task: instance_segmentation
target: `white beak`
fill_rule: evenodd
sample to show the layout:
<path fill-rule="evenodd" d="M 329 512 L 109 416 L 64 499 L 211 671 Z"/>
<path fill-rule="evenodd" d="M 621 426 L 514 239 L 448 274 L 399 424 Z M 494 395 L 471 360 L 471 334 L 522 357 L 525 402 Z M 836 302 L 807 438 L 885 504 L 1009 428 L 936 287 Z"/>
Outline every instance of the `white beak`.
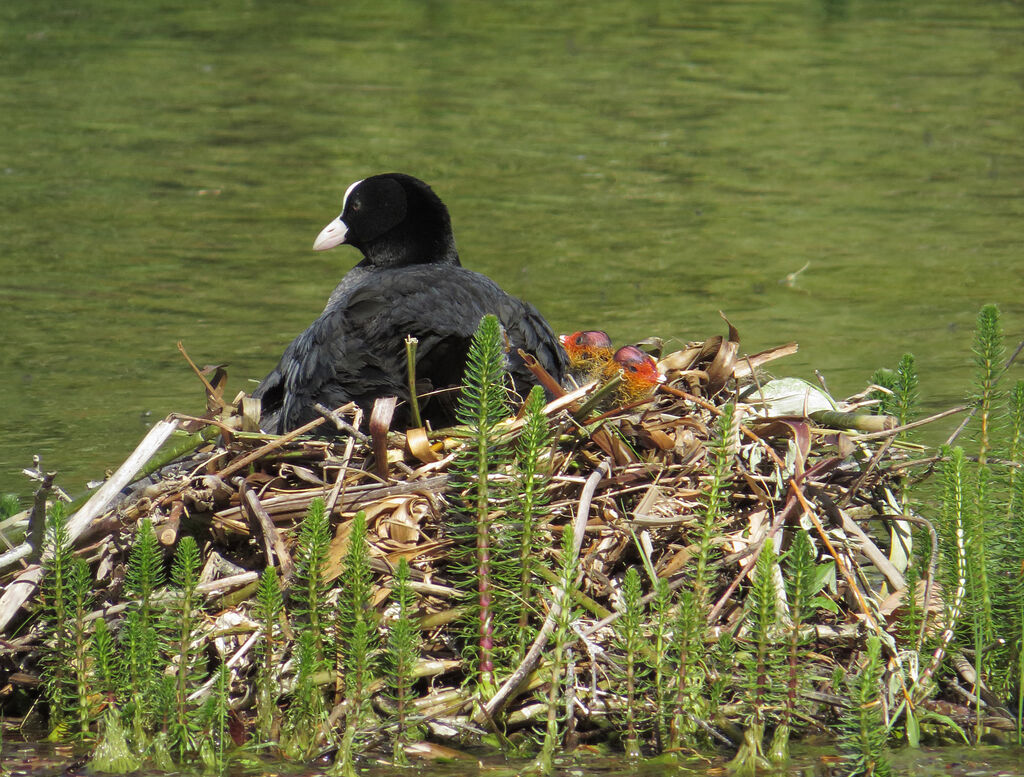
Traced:
<path fill-rule="evenodd" d="M 344 221 L 339 217 L 328 224 L 319 234 L 315 240 L 313 246 L 313 250 L 318 251 L 324 251 L 344 243 L 346 239 L 348 228 Z"/>

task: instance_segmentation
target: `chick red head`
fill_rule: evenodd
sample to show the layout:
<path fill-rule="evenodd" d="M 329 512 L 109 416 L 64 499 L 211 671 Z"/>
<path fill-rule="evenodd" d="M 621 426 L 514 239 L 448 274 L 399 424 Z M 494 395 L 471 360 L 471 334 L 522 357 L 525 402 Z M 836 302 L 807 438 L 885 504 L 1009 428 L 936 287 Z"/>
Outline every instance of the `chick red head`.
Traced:
<path fill-rule="evenodd" d="M 664 378 L 657 369 L 657 364 L 653 358 L 635 346 L 627 345 L 617 350 L 613 357 L 614 363 L 621 369 L 625 386 L 629 388 L 629 393 L 640 397 L 651 393 L 659 383 L 664 382 Z"/>
<path fill-rule="evenodd" d="M 587 331 L 578 331 L 569 335 L 560 335 L 559 339 L 569 356 L 583 352 L 592 352 L 599 349 L 611 349 L 612 341 L 606 332 L 599 330 L 589 330 Z"/>

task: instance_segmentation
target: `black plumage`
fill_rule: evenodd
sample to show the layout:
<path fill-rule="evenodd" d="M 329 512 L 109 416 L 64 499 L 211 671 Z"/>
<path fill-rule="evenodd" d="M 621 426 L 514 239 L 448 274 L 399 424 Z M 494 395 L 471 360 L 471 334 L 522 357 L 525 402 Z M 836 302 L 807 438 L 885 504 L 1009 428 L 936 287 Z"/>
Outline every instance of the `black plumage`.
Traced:
<path fill-rule="evenodd" d="M 395 396 L 404 401 L 394 425 L 408 424 L 408 385 L 405 344 L 407 334 L 419 339 L 416 368 L 418 394 L 459 385 L 470 340 L 485 313 L 498 316 L 509 342 L 509 367 L 515 386 L 522 394 L 536 381 L 515 351 L 519 348 L 534 355 L 553 377 L 560 382 L 567 365 L 566 356 L 547 322 L 533 306 L 508 295 L 492 279 L 461 267 L 446 206 L 424 182 L 407 175 L 394 173 L 371 177 L 353 184 L 346 192 L 340 216 L 323 229 L 313 246 L 320 251 L 345 243 L 358 247 L 365 257 L 336 285 L 321 316 L 290 344 L 277 365 L 252 394 L 262 400 L 262 427 L 270 433 L 284 433 L 317 417 L 316 402 L 332 408 L 353 400 L 369 412 L 376 397 Z M 451 394 L 420 403 L 424 418 L 437 426 L 453 423 Z"/>

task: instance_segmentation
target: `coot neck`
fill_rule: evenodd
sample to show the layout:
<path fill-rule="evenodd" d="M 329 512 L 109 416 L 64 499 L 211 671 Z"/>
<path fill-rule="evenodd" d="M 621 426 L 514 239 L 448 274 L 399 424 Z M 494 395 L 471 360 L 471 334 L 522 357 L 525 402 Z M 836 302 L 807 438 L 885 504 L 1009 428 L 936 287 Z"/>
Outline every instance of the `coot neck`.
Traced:
<path fill-rule="evenodd" d="M 461 265 L 453 237 L 450 232 L 446 235 L 439 234 L 425 240 L 423 234 L 419 235 L 417 240 L 396 240 L 393 234 L 385 236 L 363 247 L 364 259 L 356 266 L 378 270 L 423 264 L 432 264 Z"/>

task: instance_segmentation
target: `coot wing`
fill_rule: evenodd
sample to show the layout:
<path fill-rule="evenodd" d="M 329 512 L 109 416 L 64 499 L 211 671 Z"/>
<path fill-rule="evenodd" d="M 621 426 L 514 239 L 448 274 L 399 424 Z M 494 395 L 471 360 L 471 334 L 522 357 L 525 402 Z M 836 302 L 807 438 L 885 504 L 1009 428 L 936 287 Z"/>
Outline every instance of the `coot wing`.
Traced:
<path fill-rule="evenodd" d="M 517 347 L 534 354 L 558 381 L 565 370 L 565 356 L 545 320 L 532 306 L 508 295 L 486 276 L 459 267 L 432 265 L 393 268 L 386 273 L 371 273 L 330 303 L 322 315 L 287 348 L 278 366 L 253 393 L 264 402 L 264 427 L 269 431 L 286 431 L 316 417 L 315 402 L 334 407 L 354 400 L 368 411 L 376 397 L 392 395 L 408 402 L 405 338 L 410 335 L 417 338 L 417 380 L 436 390 L 460 384 L 469 342 L 484 314 L 496 313 L 510 340 L 509 366 L 521 393 L 535 381 L 516 353 Z M 436 423 L 451 422 L 450 402 L 427 403 L 426 417 Z"/>

